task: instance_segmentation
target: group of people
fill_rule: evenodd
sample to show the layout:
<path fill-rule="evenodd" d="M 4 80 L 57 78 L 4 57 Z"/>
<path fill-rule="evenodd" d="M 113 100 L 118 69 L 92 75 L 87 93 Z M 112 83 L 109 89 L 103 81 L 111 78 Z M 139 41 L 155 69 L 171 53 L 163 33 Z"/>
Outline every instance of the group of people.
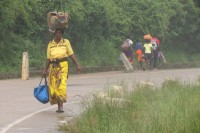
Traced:
<path fill-rule="evenodd" d="M 150 34 L 146 35 L 145 35 L 143 39 L 143 43 L 140 41 L 138 41 L 133 47 L 133 41 L 130 39 L 126 39 L 121 46 L 121 49 L 124 53 L 132 65 L 133 62 L 134 56 L 134 51 L 135 49 L 135 54 L 137 57 L 137 61 L 140 66 L 141 69 L 144 70 L 145 70 L 145 66 L 144 68 L 143 63 L 145 63 L 149 64 L 149 70 L 153 69 L 157 69 L 157 62 L 159 57 L 160 47 L 160 39 L 159 41 L 158 36 L 153 37 Z"/>
<path fill-rule="evenodd" d="M 54 38 L 53 40 L 49 42 L 47 49 L 47 56 L 46 65 L 43 71 L 42 77 L 46 77 L 48 73 L 49 89 L 49 100 L 50 104 L 57 104 L 58 108 L 56 112 L 60 113 L 64 112 L 63 107 L 63 103 L 67 102 L 66 101 L 67 95 L 67 87 L 68 67 L 68 58 L 71 58 L 74 63 L 76 66 L 78 71 L 80 71 L 80 66 L 75 56 L 69 40 L 63 38 L 62 36 L 64 32 L 64 30 L 60 28 L 57 28 L 54 33 Z M 144 45 L 142 45 L 141 41 L 136 43 L 134 48 L 133 47 L 133 41 L 129 39 L 125 40 L 122 46 L 122 50 L 128 58 L 131 63 L 133 62 L 134 58 L 133 59 L 134 50 L 135 47 L 138 63 L 139 63 L 141 68 L 144 70 L 143 64 L 142 66 L 143 61 L 149 62 L 151 67 L 152 61 L 153 58 L 153 68 L 156 68 L 156 65 L 158 57 L 158 53 L 160 49 L 160 41 L 155 37 L 149 37 L 150 35 L 148 36 L 144 36 Z"/>

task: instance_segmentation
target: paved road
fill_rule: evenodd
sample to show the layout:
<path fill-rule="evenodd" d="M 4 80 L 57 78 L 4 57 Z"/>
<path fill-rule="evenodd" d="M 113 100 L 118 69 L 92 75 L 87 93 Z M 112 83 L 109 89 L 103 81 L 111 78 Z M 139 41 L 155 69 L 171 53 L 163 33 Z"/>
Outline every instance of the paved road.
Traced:
<path fill-rule="evenodd" d="M 33 88 L 37 86 L 40 80 L 39 78 L 32 79 L 24 81 L 20 79 L 8 80 L 4 80 L 0 81 L 0 133 L 60 133 L 57 130 L 59 124 L 63 122 L 68 121 L 75 116 L 77 116 L 83 109 L 84 104 L 83 99 L 88 97 L 95 92 L 100 91 L 104 89 L 106 85 L 113 84 L 118 85 L 120 81 L 125 81 L 128 85 L 130 87 L 136 82 L 141 80 L 146 81 L 151 81 L 158 85 L 162 82 L 167 78 L 178 79 L 184 82 L 190 83 L 195 81 L 200 75 L 200 69 L 179 69 L 175 70 L 168 70 L 146 71 L 138 71 L 131 73 L 126 73 L 118 71 L 102 73 L 85 74 L 75 75 L 71 75 L 68 81 L 68 103 L 64 104 L 65 113 L 61 114 L 58 114 L 54 111 L 57 109 L 56 106 L 51 106 L 48 104 L 42 104 L 35 100 L 33 96 Z"/>

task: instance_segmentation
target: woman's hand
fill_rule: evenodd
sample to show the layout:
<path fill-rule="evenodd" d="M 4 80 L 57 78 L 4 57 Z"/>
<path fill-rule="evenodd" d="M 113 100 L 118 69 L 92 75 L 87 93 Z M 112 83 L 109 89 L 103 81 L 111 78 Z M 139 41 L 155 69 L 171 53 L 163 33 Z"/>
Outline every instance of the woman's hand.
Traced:
<path fill-rule="evenodd" d="M 47 58 L 45 67 L 42 73 L 42 77 L 47 76 L 47 72 L 49 67 L 50 61 L 50 59 L 49 61 Z"/>
<path fill-rule="evenodd" d="M 45 68 L 42 73 L 42 77 L 48 76 L 47 75 L 47 70 Z"/>
<path fill-rule="evenodd" d="M 77 67 L 76 67 L 78 72 L 82 71 L 81 70 L 81 68 L 78 64 Z"/>
<path fill-rule="evenodd" d="M 74 54 L 73 53 L 70 57 L 72 60 L 76 65 L 77 70 L 79 73 L 81 69 L 79 64 Z"/>

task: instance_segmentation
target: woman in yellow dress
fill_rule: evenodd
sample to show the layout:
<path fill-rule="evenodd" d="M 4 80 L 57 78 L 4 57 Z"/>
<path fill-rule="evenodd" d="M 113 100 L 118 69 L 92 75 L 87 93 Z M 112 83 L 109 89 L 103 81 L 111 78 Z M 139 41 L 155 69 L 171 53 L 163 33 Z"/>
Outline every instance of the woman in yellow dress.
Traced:
<path fill-rule="evenodd" d="M 51 105 L 56 104 L 58 105 L 58 109 L 59 110 L 55 111 L 59 113 L 64 112 L 63 107 L 63 103 L 67 102 L 66 101 L 67 95 L 67 86 L 68 66 L 68 58 L 69 56 L 76 65 L 78 71 L 80 71 L 80 67 L 77 60 L 75 56 L 69 40 L 62 38 L 63 32 L 65 32 L 61 29 L 59 28 L 55 30 L 54 36 L 55 36 L 53 40 L 50 42 L 49 42 L 47 50 L 47 59 L 45 68 L 43 72 L 43 75 L 46 75 L 48 70 L 49 70 L 49 100 Z"/>

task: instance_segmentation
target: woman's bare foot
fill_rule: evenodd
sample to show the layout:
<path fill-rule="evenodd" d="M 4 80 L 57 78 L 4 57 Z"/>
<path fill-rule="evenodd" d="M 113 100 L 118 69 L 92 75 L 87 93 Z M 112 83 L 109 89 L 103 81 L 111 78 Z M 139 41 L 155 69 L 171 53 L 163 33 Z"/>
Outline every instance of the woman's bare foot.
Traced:
<path fill-rule="evenodd" d="M 63 113 L 64 112 L 63 107 L 63 102 L 59 102 L 58 105 L 58 110 L 55 112 L 59 113 Z"/>

